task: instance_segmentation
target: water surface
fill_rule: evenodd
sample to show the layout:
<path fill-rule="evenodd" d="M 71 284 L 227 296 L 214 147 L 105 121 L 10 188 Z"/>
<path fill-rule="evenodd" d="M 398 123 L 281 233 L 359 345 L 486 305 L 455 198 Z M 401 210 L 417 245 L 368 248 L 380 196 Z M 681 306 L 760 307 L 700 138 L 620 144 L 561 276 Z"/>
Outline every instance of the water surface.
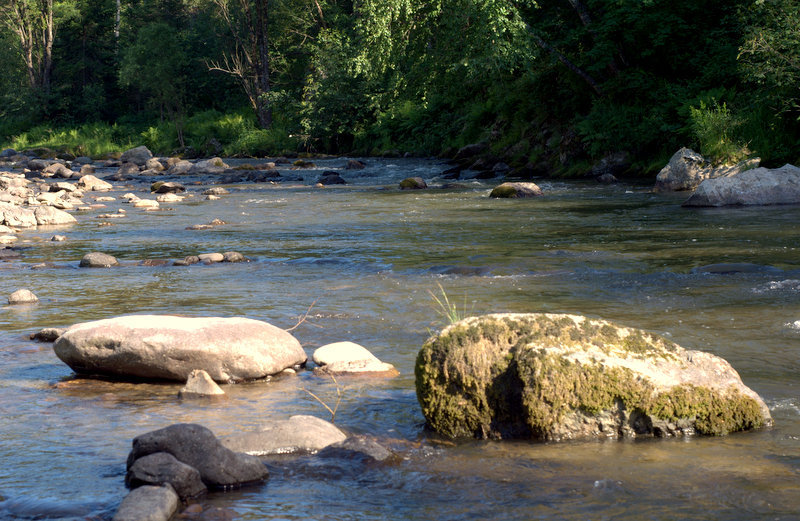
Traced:
<path fill-rule="evenodd" d="M 304 389 L 333 401 L 335 385 L 308 372 L 291 377 L 224 387 L 229 398 L 218 402 L 180 402 L 177 384 L 131 384 L 80 380 L 54 355 L 50 344 L 31 343 L 26 336 L 37 329 L 133 313 L 178 313 L 193 316 L 247 316 L 291 328 L 313 303 L 308 319 L 294 333 L 310 354 L 321 344 L 343 340 L 359 342 L 402 373 L 390 380 L 347 379 L 335 423 L 346 430 L 378 437 L 403 457 L 397 465 L 369 467 L 305 457 L 270 461 L 272 476 L 265 487 L 209 496 L 203 506 L 226 508 L 239 519 L 548 519 L 767 520 L 800 518 L 800 230 L 799 206 L 692 210 L 680 208 L 682 196 L 651 194 L 647 186 L 540 181 L 545 197 L 525 200 L 489 200 L 490 184 L 464 180 L 459 188 L 404 192 L 395 189 L 398 180 L 414 174 L 430 180 L 447 167 L 431 160 L 369 160 L 366 171 L 341 171 L 349 186 L 313 188 L 320 170 L 340 167 L 344 160 L 319 160 L 317 170 L 301 171 L 304 183 L 231 185 L 220 201 L 204 201 L 198 193 L 208 186 L 187 184 L 194 197 L 158 212 L 144 212 L 117 201 L 100 210 L 78 214 L 78 225 L 22 232 L 19 260 L 0 263 L 0 280 L 6 294 L 26 286 L 42 299 L 37 306 L 0 307 L 0 501 L 0 519 L 109 519 L 123 495 L 124 462 L 133 436 L 177 422 L 201 422 L 221 436 L 300 413 L 331 417 Z M 604 318 L 665 335 L 685 347 L 710 351 L 729 360 L 747 384 L 763 396 L 775 418 L 775 428 L 728 437 L 545 444 L 525 442 L 465 442 L 444 445 L 426 431 L 413 388 L 413 361 L 423 341 L 444 324 L 428 292 L 439 293 L 439 284 L 461 308 L 475 314 L 494 312 L 569 312 Z M 249 264 L 138 267 L 144 259 L 179 259 L 192 254 L 233 250 L 253 259 Z M 113 269 L 78 269 L 79 259 L 90 250 L 114 254 L 124 265 Z M 127 209 L 127 216 L 103 227 L 98 214 Z M 129 190 L 146 198 L 148 183 L 138 182 L 110 194 L 117 197 Z M 216 218 L 229 224 L 200 232 L 185 229 Z M 67 242 L 49 242 L 55 232 L 68 236 Z"/>

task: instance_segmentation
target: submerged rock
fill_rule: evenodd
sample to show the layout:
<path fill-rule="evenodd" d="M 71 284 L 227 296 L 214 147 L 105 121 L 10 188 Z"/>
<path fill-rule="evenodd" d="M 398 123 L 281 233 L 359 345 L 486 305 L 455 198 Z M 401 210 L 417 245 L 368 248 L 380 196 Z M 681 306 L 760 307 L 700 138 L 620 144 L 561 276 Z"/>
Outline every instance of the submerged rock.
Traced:
<path fill-rule="evenodd" d="M 235 451 L 260 456 L 274 454 L 283 454 L 299 452 L 310 452 L 317 451 L 333 444 L 345 441 L 347 437 L 340 429 L 331 423 L 314 416 L 306 415 L 295 415 L 286 420 L 273 421 L 260 427 L 258 431 L 241 433 L 229 437 L 223 440 L 223 444 L 228 448 Z"/>
<path fill-rule="evenodd" d="M 776 169 L 757 168 L 741 172 L 733 176 L 705 180 L 700 184 L 692 195 L 682 205 L 686 207 L 696 207 L 738 205 L 760 205 L 793 204 L 800 203 L 800 168 L 788 164 Z"/>
<path fill-rule="evenodd" d="M 769 410 L 758 395 L 743 384 L 735 370 L 723 359 L 709 353 L 686 350 L 676 344 L 647 332 L 581 316 L 554 314 L 499 314 L 470 318 L 457 322 L 426 342 L 418 356 L 415 368 L 417 395 L 429 426 L 445 436 L 491 438 L 523 437 L 544 440 L 617 437 L 662 436 L 700 434 L 719 435 L 771 425 Z"/>
<path fill-rule="evenodd" d="M 299 343 L 291 334 L 268 323 L 245 318 L 191 317 L 148 315 L 132 315 L 72 325 L 54 344 L 55 354 L 76 372 L 142 378 L 186 381 L 193 370 L 203 368 L 216 382 L 224 382 L 257 379 L 276 374 L 287 368 L 306 362 L 306 355 Z"/>
<path fill-rule="evenodd" d="M 526 182 L 506 182 L 496 187 L 491 191 L 490 196 L 492 198 L 521 198 L 541 196 L 543 191 L 534 183 Z"/>
<path fill-rule="evenodd" d="M 395 459 L 395 454 L 390 451 L 373 439 L 365 436 L 350 436 L 346 440 L 328 446 L 319 452 L 318 456 L 322 458 L 335 458 L 353 460 L 361 460 L 365 462 L 386 462 Z"/>
<path fill-rule="evenodd" d="M 260 482 L 266 479 L 269 474 L 267 467 L 257 457 L 233 451 L 225 447 L 208 428 L 195 424 L 176 424 L 138 436 L 132 441 L 132 449 L 128 457 L 127 468 L 131 469 L 138 459 L 156 453 L 168 453 L 181 462 L 198 470 L 203 483 L 210 488 L 225 488 Z"/>

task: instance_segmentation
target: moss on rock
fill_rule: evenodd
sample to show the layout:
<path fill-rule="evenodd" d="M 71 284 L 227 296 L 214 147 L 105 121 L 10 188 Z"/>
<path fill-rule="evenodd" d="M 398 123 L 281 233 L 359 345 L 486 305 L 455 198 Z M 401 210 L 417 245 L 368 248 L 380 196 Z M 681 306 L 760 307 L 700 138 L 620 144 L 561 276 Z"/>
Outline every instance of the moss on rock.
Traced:
<path fill-rule="evenodd" d="M 717 435 L 771 424 L 768 410 L 761 399 L 743 384 L 727 362 L 711 354 L 686 351 L 678 345 L 646 332 L 573 315 L 537 314 L 475 316 L 455 324 L 427 342 L 418 355 L 415 371 L 418 398 L 430 428 L 448 437 L 531 437 L 544 440 L 596 437 L 666 436 L 695 433 Z"/>

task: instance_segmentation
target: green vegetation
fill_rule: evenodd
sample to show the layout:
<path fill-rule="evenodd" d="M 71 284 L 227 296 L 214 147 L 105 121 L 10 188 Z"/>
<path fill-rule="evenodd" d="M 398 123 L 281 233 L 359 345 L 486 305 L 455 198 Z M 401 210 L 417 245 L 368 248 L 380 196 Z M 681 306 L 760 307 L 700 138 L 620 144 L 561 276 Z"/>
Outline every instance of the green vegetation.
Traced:
<path fill-rule="evenodd" d="M 474 306 L 469 308 L 467 306 L 467 297 L 465 293 L 462 306 L 460 308 L 456 302 L 451 302 L 445 290 L 440 283 L 436 283 L 439 289 L 440 296 L 438 296 L 432 291 L 427 291 L 434 303 L 434 311 L 443 321 L 445 325 L 449 325 L 464 319 L 470 314 Z"/>
<path fill-rule="evenodd" d="M 0 56 L 0 143 L 18 149 L 45 146 L 57 151 L 103 156 L 143 143 L 159 154 L 259 156 L 294 153 L 330 153 L 450 155 L 466 144 L 486 142 L 485 159 L 506 161 L 518 175 L 583 176 L 600 158 L 625 151 L 633 163 L 627 174 L 651 175 L 681 146 L 692 146 L 721 164 L 757 155 L 766 166 L 800 161 L 800 4 L 792 0 L 677 1 L 529 0 L 508 1 L 442 0 L 93 0 L 9 0 L 0 4 L 0 43 L 9 51 Z"/>

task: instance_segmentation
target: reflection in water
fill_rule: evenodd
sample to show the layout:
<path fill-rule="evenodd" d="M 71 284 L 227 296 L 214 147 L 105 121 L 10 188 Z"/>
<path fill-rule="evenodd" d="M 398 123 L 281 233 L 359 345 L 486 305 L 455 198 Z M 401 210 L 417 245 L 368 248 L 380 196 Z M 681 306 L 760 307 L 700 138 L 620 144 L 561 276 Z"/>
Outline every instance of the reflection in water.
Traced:
<path fill-rule="evenodd" d="M 22 232 L 22 258 L 0 262 L 0 280 L 7 293 L 26 286 L 41 298 L 39 306 L 2 307 L 0 321 L 0 519 L 108 519 L 125 492 L 121 478 L 132 437 L 177 422 L 201 422 L 221 437 L 294 414 L 315 414 L 328 420 L 329 414 L 301 389 L 332 397 L 332 382 L 309 373 L 224 387 L 227 398 L 216 401 L 181 401 L 176 397 L 180 385 L 77 380 L 47 345 L 26 340 L 33 330 L 130 313 L 176 313 L 192 316 L 247 316 L 290 328 L 315 303 L 307 321 L 294 332 L 309 353 L 326 342 L 357 341 L 402 372 L 391 380 L 343 379 L 344 399 L 336 415 L 337 425 L 350 432 L 374 436 L 402 456 L 396 465 L 365 467 L 351 460 L 319 460 L 309 455 L 268 460 L 272 474 L 267 486 L 208 496 L 201 507 L 222 509 L 239 519 L 519 519 L 708 520 L 796 519 L 800 506 L 800 333 L 799 207 L 685 210 L 679 197 L 655 195 L 640 187 L 543 181 L 544 197 L 531 200 L 488 200 L 489 185 L 470 184 L 464 189 L 405 192 L 385 188 L 413 172 L 429 179 L 443 167 L 428 161 L 374 160 L 346 187 L 315 189 L 309 186 L 320 172 L 305 172 L 306 184 L 233 186 L 220 201 L 204 201 L 198 196 L 160 212 L 141 212 L 115 200 L 102 213 L 129 210 L 110 227 L 99 227 L 95 213 L 80 214 L 78 225 L 57 230 L 69 240 L 52 244 L 53 229 Z M 428 291 L 438 287 L 476 313 L 541 311 L 582 313 L 665 334 L 685 347 L 711 351 L 728 359 L 747 383 L 765 398 L 775 419 L 774 429 L 717 439 L 651 440 L 550 444 L 519 442 L 445 442 L 426 432 L 415 396 L 413 370 L 416 353 L 428 336 L 442 326 Z M 139 261 L 235 250 L 252 259 L 251 263 L 183 266 L 138 266 Z M 125 266 L 106 270 L 78 269 L 78 260 L 90 250 L 115 254 Z M 207 230 L 186 230 L 215 218 L 230 223 Z M 317 161 L 320 169 L 336 167 L 341 160 Z M 147 190 L 145 183 L 124 191 Z"/>

